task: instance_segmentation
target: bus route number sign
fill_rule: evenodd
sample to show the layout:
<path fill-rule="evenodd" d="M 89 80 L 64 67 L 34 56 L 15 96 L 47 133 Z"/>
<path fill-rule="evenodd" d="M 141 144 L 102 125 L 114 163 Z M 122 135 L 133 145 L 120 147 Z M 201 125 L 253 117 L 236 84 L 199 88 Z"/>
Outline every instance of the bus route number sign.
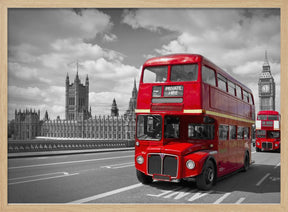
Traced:
<path fill-rule="evenodd" d="M 164 95 L 165 97 L 176 96 L 183 96 L 183 86 L 181 85 L 177 86 L 165 86 L 164 89 Z"/>

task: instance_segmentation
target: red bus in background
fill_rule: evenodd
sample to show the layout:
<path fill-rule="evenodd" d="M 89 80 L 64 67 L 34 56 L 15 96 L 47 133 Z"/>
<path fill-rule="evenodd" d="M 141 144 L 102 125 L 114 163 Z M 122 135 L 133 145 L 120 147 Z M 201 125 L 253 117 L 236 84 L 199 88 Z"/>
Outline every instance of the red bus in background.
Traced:
<path fill-rule="evenodd" d="M 272 151 L 276 150 L 276 151 L 280 152 L 280 114 L 276 111 L 261 111 L 257 113 L 256 128 L 256 150 L 257 152 L 262 151 Z"/>
<path fill-rule="evenodd" d="M 135 166 L 138 180 L 144 184 L 151 184 L 153 180 L 164 181 L 196 180 L 197 188 L 205 190 L 210 189 L 217 178 L 242 168 L 246 172 L 251 162 L 251 131 L 255 116 L 254 102 L 251 90 L 201 55 L 193 54 L 177 54 L 153 58 L 146 61 L 143 66 L 139 87 L 136 110 Z"/>

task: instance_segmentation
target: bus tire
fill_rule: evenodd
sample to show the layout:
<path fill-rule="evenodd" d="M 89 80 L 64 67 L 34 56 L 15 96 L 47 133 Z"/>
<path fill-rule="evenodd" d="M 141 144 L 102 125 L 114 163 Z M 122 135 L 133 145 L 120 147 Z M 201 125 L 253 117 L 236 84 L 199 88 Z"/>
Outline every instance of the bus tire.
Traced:
<path fill-rule="evenodd" d="M 215 167 L 212 161 L 211 160 L 207 160 L 203 168 L 202 173 L 196 177 L 196 186 L 197 184 L 198 189 L 203 190 L 207 190 L 211 189 L 211 188 L 216 180 L 216 174 Z"/>
<path fill-rule="evenodd" d="M 260 148 L 256 147 L 256 152 L 260 152 L 261 151 Z"/>
<path fill-rule="evenodd" d="M 152 183 L 153 180 L 151 176 L 148 176 L 141 172 L 142 171 L 136 170 L 137 179 L 143 184 L 148 184 Z"/>
<path fill-rule="evenodd" d="M 244 162 L 243 171 L 245 172 L 249 169 L 250 163 L 249 155 L 247 152 L 245 155 Z"/>

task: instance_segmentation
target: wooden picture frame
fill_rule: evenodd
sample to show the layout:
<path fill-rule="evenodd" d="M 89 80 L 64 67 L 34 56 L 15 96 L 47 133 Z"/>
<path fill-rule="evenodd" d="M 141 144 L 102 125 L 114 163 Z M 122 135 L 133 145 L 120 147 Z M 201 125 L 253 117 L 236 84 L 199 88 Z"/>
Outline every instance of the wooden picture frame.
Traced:
<path fill-rule="evenodd" d="M 244 1 L 240 0 L 185 0 L 181 1 L 169 0 L 126 0 L 122 1 L 114 0 L 59 0 L 55 1 L 45 0 L 32 1 L 26 0 L 0 0 L 1 47 L 0 82 L 0 165 L 0 202 L 0 211 L 76 211 L 129 211 L 180 211 L 184 212 L 197 211 L 286 211 L 288 210 L 288 157 L 285 157 L 288 152 L 288 143 L 284 141 L 288 138 L 287 123 L 288 125 L 287 109 L 288 101 L 286 97 L 288 88 L 287 84 L 288 80 L 287 76 L 288 70 L 288 2 L 285 0 L 273 0 L 269 1 L 263 0 Z M 7 159 L 7 125 L 8 103 L 7 84 L 8 86 L 7 61 L 7 16 L 9 8 L 280 8 L 281 14 L 281 116 L 282 120 L 281 129 L 282 130 L 281 137 L 282 142 L 281 147 L 281 200 L 280 204 L 245 204 L 239 205 L 181 204 L 86 204 L 80 205 L 48 204 L 8 204 L 7 183 L 7 172 L 8 168 Z"/>

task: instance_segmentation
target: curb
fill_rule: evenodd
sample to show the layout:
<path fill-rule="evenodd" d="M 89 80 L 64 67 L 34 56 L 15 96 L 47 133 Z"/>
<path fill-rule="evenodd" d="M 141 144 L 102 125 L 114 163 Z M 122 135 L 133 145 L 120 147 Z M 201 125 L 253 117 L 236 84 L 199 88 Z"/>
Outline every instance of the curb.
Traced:
<path fill-rule="evenodd" d="M 128 147 L 130 148 L 118 148 L 106 149 L 80 150 L 73 150 L 59 151 L 55 151 L 37 152 L 31 152 L 13 153 L 8 153 L 8 158 L 15 158 L 32 157 L 51 156 L 62 155 L 81 154 L 90 153 L 105 152 L 122 151 L 126 151 L 133 150 L 136 148 L 132 147 Z"/>

